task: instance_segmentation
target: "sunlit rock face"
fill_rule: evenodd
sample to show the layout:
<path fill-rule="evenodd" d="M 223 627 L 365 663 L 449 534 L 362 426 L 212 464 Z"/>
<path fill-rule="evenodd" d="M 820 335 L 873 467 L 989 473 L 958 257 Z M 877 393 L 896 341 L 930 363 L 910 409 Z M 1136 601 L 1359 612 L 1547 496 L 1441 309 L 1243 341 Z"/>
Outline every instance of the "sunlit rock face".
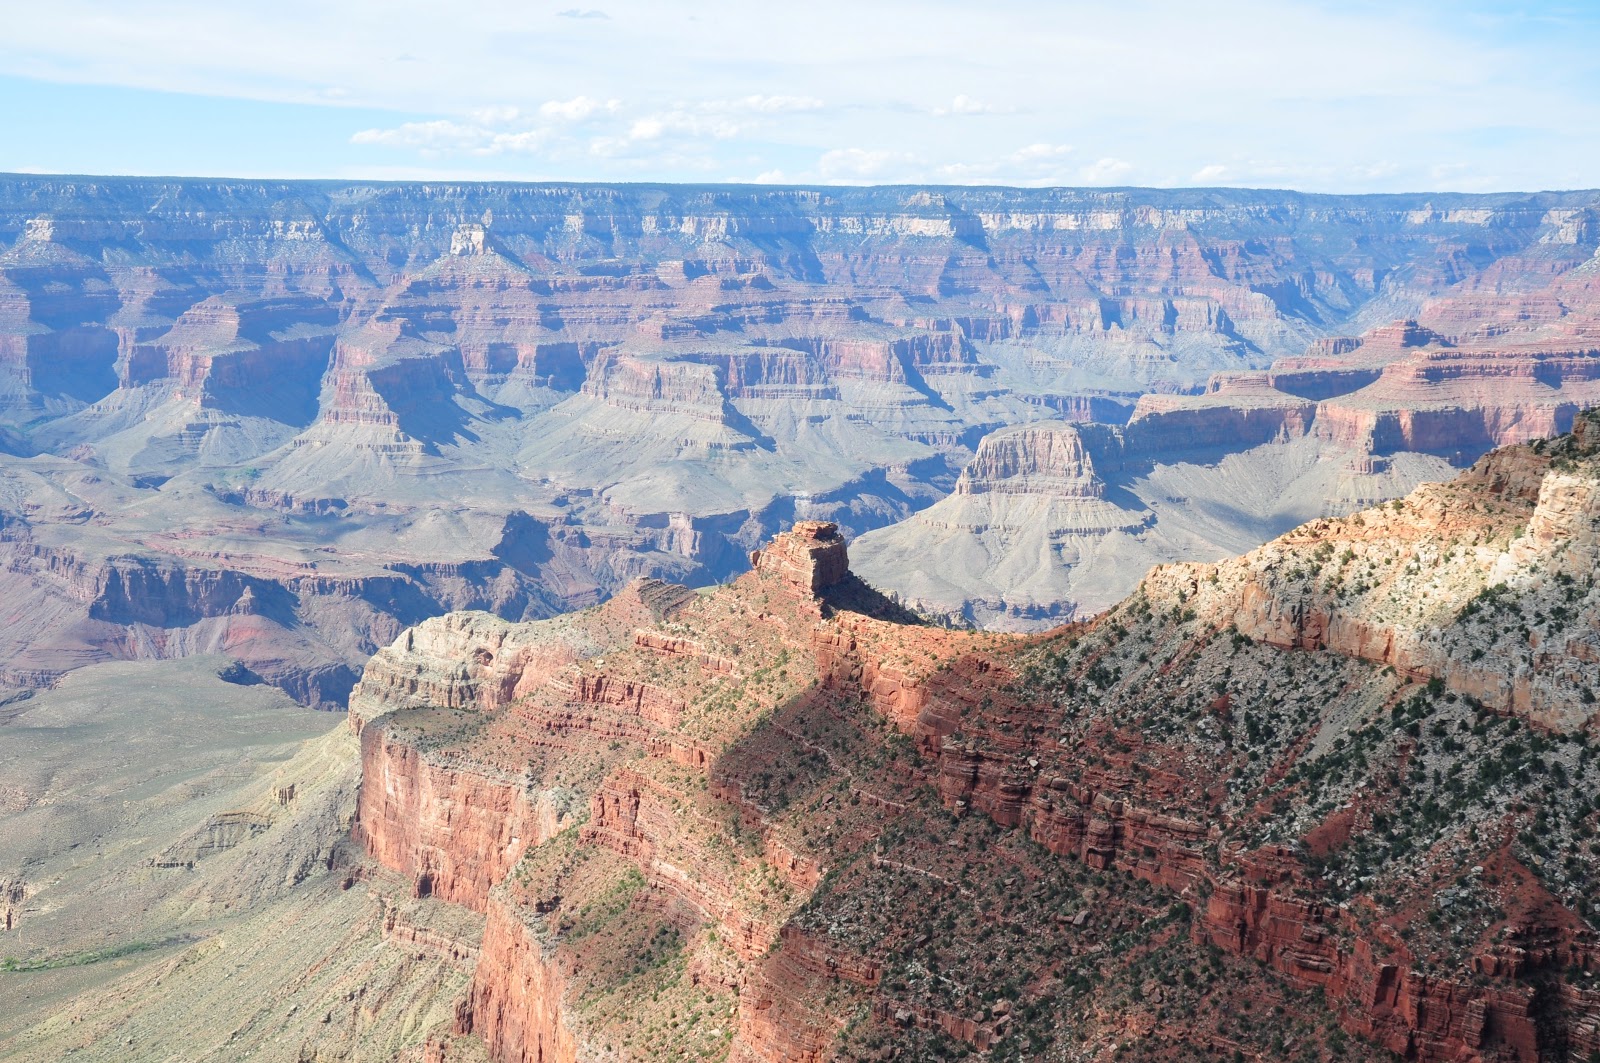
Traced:
<path fill-rule="evenodd" d="M 598 609 L 520 625 L 468 613 L 419 625 L 376 657 L 353 702 L 364 772 L 355 829 L 368 854 L 425 894 L 482 914 L 482 949 L 452 1026 L 497 1060 L 588 1059 L 622 1043 L 644 1056 L 770 1061 L 1126 1054 L 1157 1061 L 1236 1051 L 1331 1060 L 1536 1061 L 1596 1050 L 1600 857 L 1590 842 L 1600 767 L 1593 753 L 1600 563 L 1600 414 L 1581 415 L 1571 434 L 1495 451 L 1452 480 L 1346 516 L 1321 518 L 1235 558 L 1159 566 L 1101 616 L 1042 634 L 994 634 L 927 624 L 859 580 L 836 525 L 803 521 L 763 546 L 743 576 L 701 594 L 641 581 Z M 999 432 L 981 447 L 951 499 L 1024 498 L 1035 488 L 1076 505 L 1098 501 L 1093 433 L 1054 422 Z"/>
<path fill-rule="evenodd" d="M 752 566 L 757 573 L 772 576 L 790 585 L 799 593 L 810 595 L 841 582 L 849 573 L 847 547 L 837 525 L 830 522 L 801 521 L 790 531 L 778 536 L 762 550 L 752 553 Z"/>

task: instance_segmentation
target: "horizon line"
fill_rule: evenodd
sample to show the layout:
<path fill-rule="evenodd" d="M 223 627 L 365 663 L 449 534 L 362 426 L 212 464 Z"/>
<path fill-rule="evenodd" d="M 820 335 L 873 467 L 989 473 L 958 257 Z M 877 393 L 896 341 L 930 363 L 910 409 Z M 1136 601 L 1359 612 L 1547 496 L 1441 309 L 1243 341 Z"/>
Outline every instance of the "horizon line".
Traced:
<path fill-rule="evenodd" d="M 31 171 L 0 171 L 0 181 L 83 180 L 130 182 L 151 181 L 362 186 L 414 186 L 437 185 L 492 187 L 589 187 L 627 189 L 735 189 L 743 191 L 872 191 L 905 190 L 1112 193 L 1148 192 L 1163 193 L 1265 193 L 1323 198 L 1356 198 L 1365 199 L 1443 196 L 1478 199 L 1495 197 L 1600 194 L 1600 185 L 1586 187 L 1468 191 L 1423 188 L 1401 191 L 1312 191 L 1286 187 L 1241 185 L 1054 185 L 991 183 L 889 182 L 877 183 L 825 183 L 736 181 L 611 180 L 593 179 L 535 179 L 440 177 L 432 178 L 286 177 L 164 173 L 104 173 Z"/>

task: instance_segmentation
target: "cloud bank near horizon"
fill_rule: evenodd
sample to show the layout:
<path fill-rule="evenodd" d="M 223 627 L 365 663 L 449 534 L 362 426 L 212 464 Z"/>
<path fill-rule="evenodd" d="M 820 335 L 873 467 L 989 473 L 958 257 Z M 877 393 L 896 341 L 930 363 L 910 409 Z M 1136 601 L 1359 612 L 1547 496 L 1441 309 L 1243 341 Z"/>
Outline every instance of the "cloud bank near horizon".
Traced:
<path fill-rule="evenodd" d="M 1258 185 L 1321 191 L 1473 190 L 1593 186 L 1600 176 L 1600 11 L 1586 4 L 1265 0 L 995 3 L 821 0 L 793 13 L 723 0 L 615 0 L 585 8 L 486 0 L 451 6 L 400 0 L 225 5 L 178 0 L 132 4 L 62 0 L 11 12 L 0 50 L 0 103 L 17 121 L 0 146 L 0 169 L 230 176 L 1067 185 Z"/>

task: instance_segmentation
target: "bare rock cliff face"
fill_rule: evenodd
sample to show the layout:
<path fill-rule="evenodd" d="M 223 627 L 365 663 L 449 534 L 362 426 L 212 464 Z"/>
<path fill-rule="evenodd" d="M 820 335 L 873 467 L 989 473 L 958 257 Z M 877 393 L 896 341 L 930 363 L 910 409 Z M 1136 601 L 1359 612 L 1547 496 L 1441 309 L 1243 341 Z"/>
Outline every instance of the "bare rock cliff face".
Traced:
<path fill-rule="evenodd" d="M 1094 462 L 1080 430 L 1057 423 L 1022 426 L 987 436 L 957 483 L 956 493 L 970 495 L 992 492 L 1045 495 L 1060 498 L 1098 498 L 1104 495 L 1104 483 L 1095 472 Z"/>
<path fill-rule="evenodd" d="M 474 978 L 465 1010 L 456 1025 L 457 1032 L 478 1035 L 497 1063 L 575 1063 L 583 1057 L 562 1013 L 568 997 L 561 967 L 545 962 L 541 945 L 533 933 L 502 905 L 490 905 L 479 964 L 486 976 Z"/>
<path fill-rule="evenodd" d="M 387 651 L 357 691 L 367 773 L 358 828 L 370 851 L 429 889 L 489 913 L 483 955 L 457 1027 L 482 1036 L 494 1059 L 595 1059 L 619 1044 L 652 1058 L 686 1051 L 745 1061 L 882 1058 L 1131 1043 L 1137 1058 L 1163 1059 L 1202 1047 L 1273 1054 L 1275 1038 L 1305 1046 L 1311 1058 L 1403 1056 L 1420 1060 L 1538 1061 L 1600 1048 L 1586 972 L 1599 970 L 1590 803 L 1561 796 L 1600 783 L 1588 738 L 1594 709 L 1572 664 L 1596 627 L 1593 424 L 1557 441 L 1498 451 L 1455 482 L 1343 520 L 1323 520 L 1230 563 L 1163 567 L 1104 618 L 1042 636 L 1000 636 L 916 626 L 850 576 L 837 528 L 801 525 L 763 549 L 752 573 L 708 596 L 669 596 L 653 586 L 553 627 L 466 620 Z M 1083 469 L 1077 450 L 999 448 L 995 469 Z M 1491 699 L 1460 663 L 1510 677 L 1506 697 Z M 1432 656 L 1407 633 L 1424 620 L 1445 653 Z M 534 806 L 589 809 L 577 830 Z M 1197 977 L 1152 980 L 1150 967 L 1176 964 Z M 1478 620 L 1520 611 L 1527 633 Z M 564 674 L 547 653 L 507 649 L 565 644 Z M 1059 972 L 1016 984 L 1018 970 Z"/>
<path fill-rule="evenodd" d="M 802 595 L 811 596 L 843 580 L 849 573 L 848 554 L 844 539 L 835 524 L 806 520 L 797 524 L 792 531 L 776 540 L 766 548 L 752 554 L 752 568 L 759 574 L 770 576 L 789 585 Z"/>
<path fill-rule="evenodd" d="M 504 879 L 529 845 L 541 843 L 562 826 L 563 813 L 525 793 L 517 780 L 489 778 L 479 773 L 426 763 L 417 749 L 385 734 L 383 727 L 373 727 L 362 734 L 363 785 L 360 795 L 361 825 L 358 835 L 370 854 L 386 865 L 415 878 L 417 896 L 433 896 L 482 911 L 490 887 Z"/>

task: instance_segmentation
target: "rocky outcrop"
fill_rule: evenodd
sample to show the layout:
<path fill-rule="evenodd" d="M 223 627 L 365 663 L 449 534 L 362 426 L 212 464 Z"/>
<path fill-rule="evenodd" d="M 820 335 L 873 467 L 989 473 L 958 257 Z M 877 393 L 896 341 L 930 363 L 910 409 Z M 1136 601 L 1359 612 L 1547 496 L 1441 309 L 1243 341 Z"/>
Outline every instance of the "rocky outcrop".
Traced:
<path fill-rule="evenodd" d="M 1128 451 L 1146 455 L 1176 455 L 1188 450 L 1220 449 L 1230 451 L 1298 438 L 1310 432 L 1316 409 L 1314 404 L 1279 390 L 1267 373 L 1240 373 L 1214 376 L 1204 393 L 1194 396 L 1143 395 L 1125 429 Z"/>
<path fill-rule="evenodd" d="M 1224 556 L 1244 543 L 1231 531 L 1242 523 L 1279 533 L 1312 516 L 1342 513 L 1404 494 L 1421 481 L 1448 477 L 1450 467 L 1465 467 L 1492 448 L 1559 434 L 1572 427 L 1577 411 L 1600 401 L 1595 381 L 1600 353 L 1574 343 L 1502 344 L 1480 335 L 1450 338 L 1410 321 L 1374 328 L 1359 338 L 1319 341 L 1305 357 L 1280 359 L 1267 370 L 1217 373 L 1194 393 L 1144 393 L 1124 426 L 1082 429 L 1062 460 L 1075 471 L 1054 482 L 1026 457 L 1027 450 L 1048 451 L 1041 440 L 1072 438 L 1061 424 L 1014 426 L 987 435 L 951 496 L 894 527 L 865 534 L 857 551 L 864 571 L 928 613 L 987 625 L 1042 628 L 1054 620 L 1089 614 L 1115 600 L 1148 565 L 1183 556 Z M 996 492 L 1031 496 L 1034 503 L 961 499 Z M 1343 466 L 1335 477 L 1309 463 L 1311 454 Z M 1069 451 L 1081 444 L 1093 470 Z M 1081 498 L 1104 498 L 1116 504 L 1085 504 Z M 1265 477 L 1279 486 L 1261 490 Z M 941 564 L 922 564 L 931 553 Z"/>
<path fill-rule="evenodd" d="M 987 436 L 957 482 L 955 493 L 969 495 L 988 493 L 1036 494 L 1056 498 L 1099 498 L 1104 496 L 1104 482 L 1097 474 L 1084 431 L 1058 423 L 1019 426 Z"/>
<path fill-rule="evenodd" d="M 1134 1026 L 1159 1043 L 1155 1011 L 1191 993 L 1263 994 L 1280 1004 L 1270 1029 L 1301 1029 L 1322 1014 L 1371 1047 L 1423 1061 L 1540 1059 L 1594 1039 L 1586 972 L 1600 967 L 1585 891 L 1594 869 L 1576 824 L 1593 810 L 1558 811 L 1545 777 L 1584 787 L 1596 769 L 1577 741 L 1548 738 L 1575 678 L 1526 684 L 1526 701 L 1495 704 L 1461 688 L 1448 658 L 1407 660 L 1372 648 L 1391 601 L 1427 608 L 1433 638 L 1447 648 L 1474 636 L 1476 588 L 1531 578 L 1523 602 L 1543 615 L 1537 638 L 1559 607 L 1592 620 L 1594 453 L 1591 424 L 1568 438 L 1497 452 L 1454 483 L 1343 520 L 1326 519 L 1230 563 L 1158 569 L 1135 596 L 1094 622 L 1024 639 L 906 625 L 854 583 L 837 528 L 805 524 L 771 542 L 740 581 L 690 600 L 643 587 L 627 600 L 568 621 L 518 626 L 467 616 L 390 648 L 358 692 L 366 769 L 360 829 L 372 852 L 428 890 L 489 912 L 490 928 L 459 1028 L 483 1035 L 495 1059 L 582 1058 L 589 1046 L 628 1041 L 679 1052 L 700 1026 L 655 1023 L 651 1006 L 708 1008 L 730 1057 L 744 1061 L 861 1058 L 883 1039 L 947 1038 L 976 1052 L 1054 1038 L 1065 1008 L 1076 1044 L 1110 1045 Z M 1002 442 L 972 478 L 1094 473 L 1079 436 Z M 1149 955 L 1212 948 L 1204 978 L 1143 984 L 1137 995 L 1093 988 L 1147 968 L 1135 939 L 1156 930 Z M 1187 1004 L 1193 1044 L 1253 1044 L 1226 1008 Z M 1057 976 L 998 991 L 1012 954 L 1037 946 L 1063 963 Z M 514 801 L 559 792 L 589 808 L 577 832 Z M 521 650 L 556 639 L 573 650 L 554 672 Z M 653 994 L 619 1010 L 615 994 L 642 977 Z M 1036 889 L 1046 908 L 1022 915 L 1011 907 Z M 1288 603 L 1326 599 L 1324 621 Z M 581 712 L 628 724 L 574 723 Z M 1517 768 L 1532 748 L 1544 769 Z"/>
<path fill-rule="evenodd" d="M 248 412 L 290 423 L 309 421 L 316 399 L 315 384 L 328 364 L 338 313 L 332 306 L 304 297 L 239 302 L 213 296 L 185 310 L 165 333 L 130 344 L 121 364 L 121 386 L 127 388 L 155 385 L 171 386 L 177 398 L 234 412 Z M 269 400 L 283 401 L 283 407 L 275 408 Z"/>
<path fill-rule="evenodd" d="M 352 699 L 351 722 L 360 732 L 364 768 L 357 835 L 374 858 L 412 878 L 416 892 L 489 913 L 471 996 L 458 1013 L 457 1028 L 483 1038 L 496 1059 L 576 1058 L 586 1034 L 573 1026 L 568 1004 L 575 969 L 592 970 L 561 946 L 543 921 L 564 912 L 565 885 L 554 896 L 525 870 L 581 812 L 583 787 L 590 787 L 587 819 L 577 837 L 586 851 L 612 853 L 618 868 L 637 868 L 654 906 L 706 927 L 739 964 L 755 965 L 777 939 L 786 914 L 822 877 L 817 863 L 734 778 L 707 783 L 721 742 L 702 728 L 738 726 L 733 719 L 692 720 L 686 715 L 694 688 L 728 689 L 741 682 L 735 661 L 768 647 L 771 635 L 801 651 L 822 595 L 849 576 L 843 538 L 835 526 L 813 522 L 777 537 L 763 552 L 770 559 L 742 581 L 738 600 L 761 605 L 766 622 L 753 633 L 737 611 L 691 638 L 676 633 L 689 615 L 724 615 L 699 597 L 644 583 L 581 620 L 511 626 L 483 614 L 451 616 L 424 624 L 375 657 Z M 575 790 L 565 767 L 591 757 L 607 766 Z M 761 838 L 756 855 L 729 849 L 724 833 L 731 826 Z M 461 739 L 486 727 L 498 734 L 472 756 L 462 756 Z M 584 918 L 575 907 L 559 926 Z M 720 990 L 738 1000 L 737 981 Z M 769 873 L 785 884 L 774 897 Z M 572 899 L 592 913 L 581 892 Z"/>
<path fill-rule="evenodd" d="M 1599 433 L 1591 413 L 1554 450 L 1543 445 L 1495 452 L 1452 484 L 1425 488 L 1402 503 L 1340 521 L 1320 520 L 1219 570 L 1216 582 L 1196 587 L 1196 608 L 1234 625 L 1242 634 L 1287 648 L 1323 649 L 1395 667 L 1411 675 L 1429 675 L 1482 703 L 1562 731 L 1585 727 L 1594 714 L 1589 670 L 1600 655 L 1595 630 L 1572 620 L 1576 602 L 1586 601 L 1594 559 L 1600 548 L 1594 529 L 1600 510 L 1594 479 L 1587 471 Z M 1507 615 L 1534 620 L 1525 632 L 1494 622 Z M 1155 576 L 1163 582 L 1194 577 L 1174 571 Z M 1573 472 L 1557 466 L 1577 462 L 1585 471 Z"/>
<path fill-rule="evenodd" d="M 792 588 L 794 592 L 809 597 L 843 580 L 849 571 L 848 553 L 845 542 L 836 524 L 817 521 L 800 521 L 789 532 L 779 536 L 765 548 L 752 554 L 751 567 L 759 574 L 768 576 Z"/>
<path fill-rule="evenodd" d="M 358 730 L 369 720 L 400 709 L 427 707 L 488 711 L 501 708 L 545 684 L 561 682 L 567 668 L 581 657 L 582 649 L 556 632 L 536 627 L 522 629 L 487 613 L 452 613 L 425 622 L 403 633 L 393 644 L 379 651 L 368 663 L 351 697 L 350 715 Z"/>
<path fill-rule="evenodd" d="M 1536 990 L 1529 986 L 1481 986 L 1469 978 L 1428 976 L 1411 968 L 1416 958 L 1392 927 L 1370 928 L 1371 913 L 1353 917 L 1349 907 L 1306 899 L 1301 861 L 1287 848 L 1223 854 L 1216 864 L 1206 858 L 1217 832 L 1199 822 L 1138 807 L 1128 795 L 1172 785 L 1115 773 L 1133 767 L 1139 757 L 1125 753 L 1110 759 L 1113 773 L 1087 786 L 1033 771 L 1012 756 L 983 757 L 971 743 L 945 741 L 939 753 L 941 797 L 952 810 L 981 812 L 1004 826 L 1020 828 L 1051 852 L 1083 861 L 1089 868 L 1118 870 L 1188 897 L 1204 898 L 1193 928 L 1197 940 L 1258 961 L 1296 984 L 1320 988 L 1340 1011 L 1345 1025 L 1407 1059 L 1495 1058 L 1501 1051 L 1516 1059 L 1543 1059 L 1553 1037 L 1535 1012 Z M 1589 946 L 1567 933 L 1559 933 L 1545 963 L 1586 967 Z M 1493 959 L 1475 959 L 1477 973 L 1498 969 Z M 1563 1023 L 1578 1024 L 1570 1012 Z"/>
<path fill-rule="evenodd" d="M 363 772 L 358 811 L 358 838 L 378 861 L 413 878 L 417 896 L 432 896 L 483 911 L 491 887 L 505 878 L 528 846 L 538 844 L 564 827 L 565 813 L 540 794 L 528 794 L 518 780 L 491 778 L 474 766 L 431 763 L 416 747 L 387 735 L 384 723 L 365 728 L 361 735 Z"/>
<path fill-rule="evenodd" d="M 565 1016 L 565 979 L 558 960 L 548 956 L 532 931 L 504 903 L 489 903 L 481 957 L 465 1008 L 458 1013 L 457 1032 L 478 1035 L 496 1063 L 575 1063 L 580 1058 L 577 1042 L 568 1028 Z"/>
<path fill-rule="evenodd" d="M 0 582 L 14 601 L 33 603 L 38 623 L 0 636 L 7 660 L 0 671 L 20 678 L 26 686 L 49 681 L 74 668 L 107 660 L 166 659 L 219 652 L 236 658 L 255 676 L 285 690 L 305 704 L 343 708 L 363 660 L 377 646 L 391 642 L 409 622 L 450 608 L 500 605 L 523 611 L 530 578 L 502 559 L 475 566 L 436 565 L 410 574 L 355 558 L 348 565 L 311 552 L 271 551 L 265 556 L 232 556 L 224 544 L 258 538 L 262 529 L 213 497 L 204 497 L 193 507 L 209 511 L 204 537 L 177 526 L 132 542 L 85 531 L 71 522 L 18 523 L 0 530 Z M 186 501 L 174 499 L 162 504 L 185 509 Z"/>
<path fill-rule="evenodd" d="M 8 878 L 0 882 L 0 930 L 9 931 L 17 928 L 22 923 L 23 905 L 27 897 L 27 888 L 23 881 Z"/>
<path fill-rule="evenodd" d="M 863 536 L 856 550 L 861 571 L 877 585 L 895 588 L 905 601 L 927 614 L 1005 628 L 1038 628 L 1098 609 L 1104 596 L 1093 584 L 1115 585 L 1122 580 L 1112 565 L 1145 568 L 1168 554 L 1152 512 L 1126 491 L 1108 491 L 1108 479 L 1121 480 L 1128 470 L 1127 447 L 1121 431 L 1103 426 L 1045 420 L 1001 429 L 985 437 L 950 495 L 898 525 Z M 1116 542 L 1116 560 L 1095 557 L 1107 540 Z"/>
<path fill-rule="evenodd" d="M 623 355 L 608 356 L 598 360 L 585 386 L 585 392 L 615 407 L 641 414 L 673 413 L 721 424 L 726 416 L 726 401 L 715 367 L 687 361 L 658 361 Z"/>

